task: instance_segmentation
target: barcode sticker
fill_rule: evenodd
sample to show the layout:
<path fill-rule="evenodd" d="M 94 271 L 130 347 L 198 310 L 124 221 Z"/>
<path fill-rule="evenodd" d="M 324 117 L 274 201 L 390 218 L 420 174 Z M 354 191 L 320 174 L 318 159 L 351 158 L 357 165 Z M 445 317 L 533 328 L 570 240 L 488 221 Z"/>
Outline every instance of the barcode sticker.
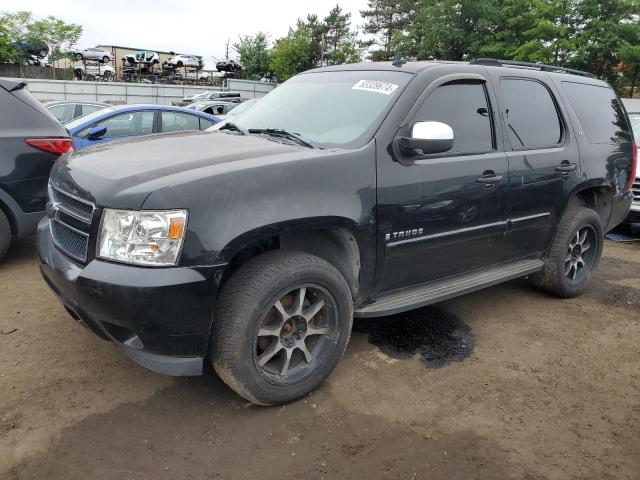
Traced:
<path fill-rule="evenodd" d="M 355 84 L 351 89 L 360 90 L 374 92 L 383 94 L 387 95 L 391 95 L 398 87 L 398 85 L 390 83 L 380 81 L 366 80 L 361 80 Z"/>

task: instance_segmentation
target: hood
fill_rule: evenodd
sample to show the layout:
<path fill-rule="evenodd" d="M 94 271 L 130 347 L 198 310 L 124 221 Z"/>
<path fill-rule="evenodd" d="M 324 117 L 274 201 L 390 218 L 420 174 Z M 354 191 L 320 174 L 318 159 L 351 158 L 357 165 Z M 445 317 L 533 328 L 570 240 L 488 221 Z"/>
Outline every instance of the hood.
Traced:
<path fill-rule="evenodd" d="M 100 207 L 139 209 L 149 194 L 164 187 L 180 185 L 209 176 L 223 173 L 230 169 L 249 168 L 257 163 L 278 162 L 309 156 L 317 155 L 319 151 L 273 141 L 263 137 L 237 135 L 220 132 L 177 132 L 97 145 L 76 153 L 68 159 L 57 162 L 51 176 L 53 184 L 93 203 Z"/>

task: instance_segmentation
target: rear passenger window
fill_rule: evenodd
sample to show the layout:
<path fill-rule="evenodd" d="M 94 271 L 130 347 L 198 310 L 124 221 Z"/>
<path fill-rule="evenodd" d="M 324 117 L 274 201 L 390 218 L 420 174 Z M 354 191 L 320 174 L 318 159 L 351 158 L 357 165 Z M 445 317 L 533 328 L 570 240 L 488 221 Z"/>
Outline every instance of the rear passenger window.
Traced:
<path fill-rule="evenodd" d="M 487 152 L 493 149 L 493 140 L 491 114 L 484 85 L 480 83 L 451 83 L 439 87 L 429 95 L 418 112 L 414 120 L 415 122 L 426 121 L 436 121 L 446 123 L 454 130 L 454 145 L 450 153 L 461 153 L 465 154 Z"/>
<path fill-rule="evenodd" d="M 601 86 L 570 82 L 563 82 L 563 87 L 583 129 L 590 143 L 596 144 L 603 143 L 616 143 L 632 140 L 624 112 L 615 94 L 610 88 Z"/>
<path fill-rule="evenodd" d="M 542 84 L 533 80 L 509 78 L 503 78 L 500 82 L 505 112 L 505 119 L 512 148 L 536 148 L 551 147 L 559 144 L 562 140 L 562 127 L 555 103 L 548 89 Z"/>
<path fill-rule="evenodd" d="M 169 132 L 191 130 L 200 130 L 199 121 L 199 117 L 189 114 L 174 112 L 162 111 L 162 132 Z"/>

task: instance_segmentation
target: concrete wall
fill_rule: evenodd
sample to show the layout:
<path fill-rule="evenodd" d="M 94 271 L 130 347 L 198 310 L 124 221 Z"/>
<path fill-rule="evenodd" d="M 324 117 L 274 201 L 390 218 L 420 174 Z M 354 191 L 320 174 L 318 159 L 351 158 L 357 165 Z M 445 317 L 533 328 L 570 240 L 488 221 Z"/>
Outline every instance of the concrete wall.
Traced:
<path fill-rule="evenodd" d="M 44 80 L 7 78 L 12 81 L 21 80 L 27 82 L 29 91 L 37 98 L 43 101 L 54 100 L 84 100 L 110 102 L 117 104 L 134 104 L 138 103 L 171 105 L 181 100 L 185 95 L 196 94 L 208 90 L 216 90 L 216 88 L 184 85 L 162 85 L 104 82 L 72 81 Z M 223 90 L 239 91 L 244 98 L 260 98 L 273 89 L 277 85 L 267 83 L 242 80 L 228 79 L 228 88 Z"/>

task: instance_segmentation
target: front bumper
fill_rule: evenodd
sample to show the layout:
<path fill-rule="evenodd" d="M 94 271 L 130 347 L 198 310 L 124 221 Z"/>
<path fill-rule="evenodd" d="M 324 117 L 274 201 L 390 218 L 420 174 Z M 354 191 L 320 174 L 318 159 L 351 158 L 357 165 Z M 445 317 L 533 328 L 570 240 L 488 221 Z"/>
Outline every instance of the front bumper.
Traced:
<path fill-rule="evenodd" d="M 215 280 L 216 268 L 148 268 L 118 264 L 94 259 L 84 266 L 73 261 L 54 246 L 50 231 L 50 219 L 44 218 L 38 226 L 37 239 L 41 273 L 49 286 L 60 299 L 72 317 L 81 322 L 100 337 L 118 343 L 132 359 L 143 366 L 159 373 L 174 375 L 197 375 L 202 373 L 204 356 L 206 357 L 217 287 Z"/>

